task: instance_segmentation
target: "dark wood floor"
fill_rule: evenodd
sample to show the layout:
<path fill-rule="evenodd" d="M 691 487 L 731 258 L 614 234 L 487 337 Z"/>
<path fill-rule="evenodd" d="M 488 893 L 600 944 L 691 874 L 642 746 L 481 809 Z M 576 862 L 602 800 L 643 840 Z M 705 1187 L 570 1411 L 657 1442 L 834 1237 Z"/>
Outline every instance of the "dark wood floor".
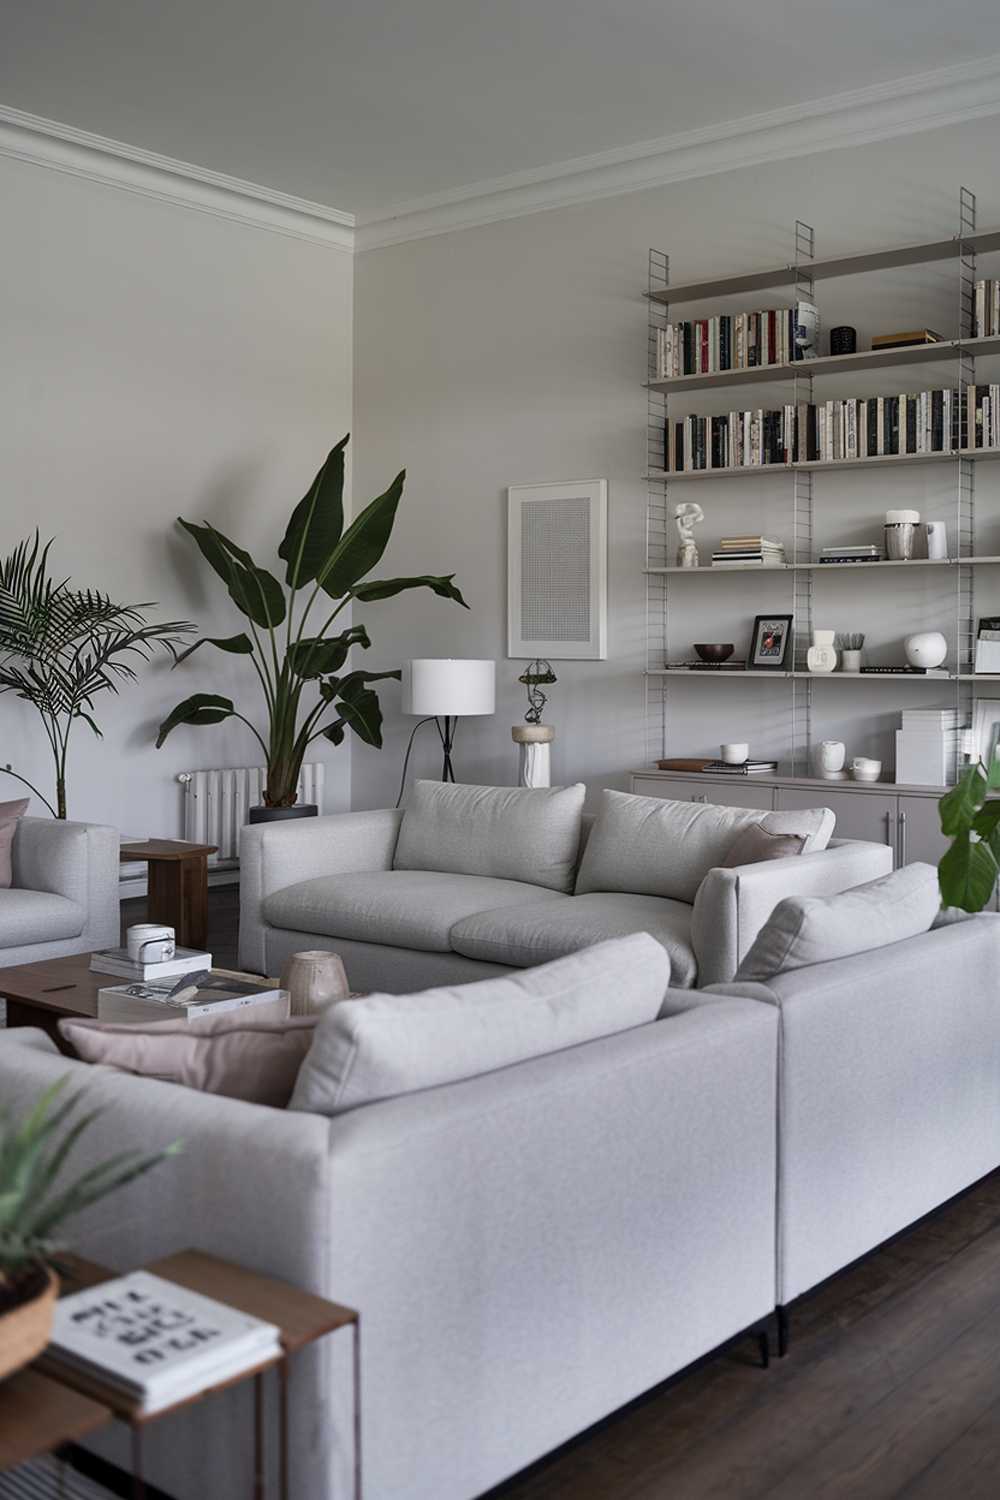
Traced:
<path fill-rule="evenodd" d="M 542 1464 L 494 1492 L 495 1500 L 705 1500 L 1000 1500 L 1000 1171 L 893 1243 L 833 1280 L 795 1309 L 791 1352 L 766 1373 L 757 1366 L 751 1342 L 723 1353 L 636 1403 Z M 236 889 L 220 888 L 210 894 L 210 945 L 217 963 L 236 964 Z M 142 920 L 140 903 L 129 903 L 126 921 Z"/>

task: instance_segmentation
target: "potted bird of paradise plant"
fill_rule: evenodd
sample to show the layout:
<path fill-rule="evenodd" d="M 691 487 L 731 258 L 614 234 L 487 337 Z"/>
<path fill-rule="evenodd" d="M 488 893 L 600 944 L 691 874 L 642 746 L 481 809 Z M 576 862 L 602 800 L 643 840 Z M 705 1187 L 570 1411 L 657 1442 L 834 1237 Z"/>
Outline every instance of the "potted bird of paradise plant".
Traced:
<path fill-rule="evenodd" d="M 266 721 L 261 729 L 238 709 L 231 697 L 199 692 L 178 703 L 160 726 L 157 747 L 180 725 L 208 726 L 231 718 L 244 722 L 260 745 L 266 769 L 263 807 L 251 809 L 251 822 L 315 814 L 315 806 L 297 804 L 298 779 L 309 745 L 319 737 L 340 746 L 349 730 L 366 744 L 382 747 L 382 713 L 374 682 L 400 678 L 400 671 L 345 670 L 352 647 L 366 650 L 372 645 L 366 626 L 355 617 L 347 628 L 335 628 L 346 609 L 392 597 L 408 589 L 425 589 L 467 608 L 452 574 L 375 579 L 370 576 L 389 543 L 405 480 L 405 469 L 346 526 L 342 499 L 347 435 L 330 452 L 305 495 L 293 511 L 277 554 L 285 566 L 283 580 L 258 565 L 247 551 L 210 524 L 179 519 L 247 622 L 246 628 L 231 636 L 201 638 L 177 656 L 177 666 L 203 645 L 248 658 L 257 677 Z"/>

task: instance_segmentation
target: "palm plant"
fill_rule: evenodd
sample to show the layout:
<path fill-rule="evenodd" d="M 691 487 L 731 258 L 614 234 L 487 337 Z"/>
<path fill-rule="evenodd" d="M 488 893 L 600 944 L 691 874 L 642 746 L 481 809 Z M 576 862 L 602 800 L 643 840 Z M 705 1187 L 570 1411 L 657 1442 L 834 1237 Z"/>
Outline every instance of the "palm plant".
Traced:
<path fill-rule="evenodd" d="M 55 764 L 55 805 L 35 786 L 9 765 L 0 768 L 33 790 L 56 817 L 66 818 L 66 775 L 71 732 L 81 719 L 100 737 L 102 733 L 94 717 L 96 697 L 105 692 L 119 693 L 120 684 L 136 680 L 135 662 L 148 660 L 158 645 L 175 654 L 182 635 L 195 629 L 187 622 L 148 623 L 143 612 L 153 606 L 148 603 L 122 605 L 95 589 L 75 590 L 66 578 L 58 582 L 49 569 L 48 558 L 52 540 L 43 547 L 37 532 L 0 561 L 0 695 L 11 692 L 34 706 L 41 718 Z"/>
<path fill-rule="evenodd" d="M 291 517 L 277 555 L 285 564 L 284 584 L 254 562 L 251 555 L 208 523 L 199 525 L 178 518 L 249 623 L 248 629 L 230 637 L 200 639 L 177 657 L 176 666 L 204 644 L 251 658 L 268 716 L 264 734 L 224 696 L 199 692 L 178 704 L 160 726 L 158 748 L 177 725 L 209 725 L 234 717 L 248 726 L 260 745 L 266 762 L 265 807 L 281 808 L 295 805 L 300 770 L 309 745 L 320 736 L 339 746 L 349 729 L 367 744 L 382 747 L 382 712 L 371 682 L 400 677 L 400 671 L 343 671 L 352 646 L 369 649 L 371 642 L 365 626 L 357 622 L 335 634 L 328 633 L 347 606 L 389 598 L 411 588 L 425 588 L 467 607 L 451 575 L 369 579 L 389 541 L 403 489 L 405 470 L 345 528 L 343 502 L 346 435 L 331 451 Z M 307 632 L 311 615 L 318 606 L 326 617 Z"/>
<path fill-rule="evenodd" d="M 139 1177 L 180 1149 L 178 1142 L 154 1154 L 126 1150 L 87 1170 L 67 1186 L 61 1179 L 71 1152 L 101 1111 L 95 1110 L 71 1120 L 80 1103 L 79 1094 L 61 1102 L 59 1098 L 69 1080 L 65 1076 L 46 1090 L 24 1120 L 16 1123 L 7 1111 L 0 1115 L 0 1309 L 35 1290 L 40 1275 L 58 1252 L 60 1227 L 83 1209 Z"/>

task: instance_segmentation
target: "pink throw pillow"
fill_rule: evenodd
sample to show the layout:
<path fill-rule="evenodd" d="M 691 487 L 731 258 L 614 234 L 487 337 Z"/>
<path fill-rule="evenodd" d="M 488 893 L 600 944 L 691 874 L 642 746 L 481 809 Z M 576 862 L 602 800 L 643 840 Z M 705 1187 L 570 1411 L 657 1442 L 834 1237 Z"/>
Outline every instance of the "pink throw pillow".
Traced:
<path fill-rule="evenodd" d="M 58 1030 L 82 1060 L 248 1102 L 284 1109 L 291 1096 L 301 1064 L 311 1045 L 317 1016 L 270 1019 L 250 1016 L 244 1011 L 193 1021 L 180 1019 L 134 1024 L 70 1018 L 60 1021 Z"/>
<path fill-rule="evenodd" d="M 752 824 L 742 830 L 722 863 L 721 868 L 732 868 L 744 865 L 784 858 L 801 854 L 807 841 L 806 836 L 787 833 L 772 833 L 759 824 Z"/>
<path fill-rule="evenodd" d="M 17 822 L 26 812 L 30 801 L 29 797 L 8 802 L 0 803 L 0 889 L 10 888 L 12 884 L 12 846 Z"/>

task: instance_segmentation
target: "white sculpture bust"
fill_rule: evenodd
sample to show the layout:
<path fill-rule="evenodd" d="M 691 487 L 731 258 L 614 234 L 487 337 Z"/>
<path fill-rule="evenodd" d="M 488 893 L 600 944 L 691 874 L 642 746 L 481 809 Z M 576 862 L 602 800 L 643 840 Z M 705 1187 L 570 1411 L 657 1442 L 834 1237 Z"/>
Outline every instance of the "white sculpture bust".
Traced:
<path fill-rule="evenodd" d="M 676 505 L 674 512 L 679 541 L 677 556 L 677 565 L 684 568 L 695 568 L 699 566 L 699 556 L 694 537 L 694 526 L 704 520 L 704 513 L 701 506 L 695 502 L 684 502 Z"/>

